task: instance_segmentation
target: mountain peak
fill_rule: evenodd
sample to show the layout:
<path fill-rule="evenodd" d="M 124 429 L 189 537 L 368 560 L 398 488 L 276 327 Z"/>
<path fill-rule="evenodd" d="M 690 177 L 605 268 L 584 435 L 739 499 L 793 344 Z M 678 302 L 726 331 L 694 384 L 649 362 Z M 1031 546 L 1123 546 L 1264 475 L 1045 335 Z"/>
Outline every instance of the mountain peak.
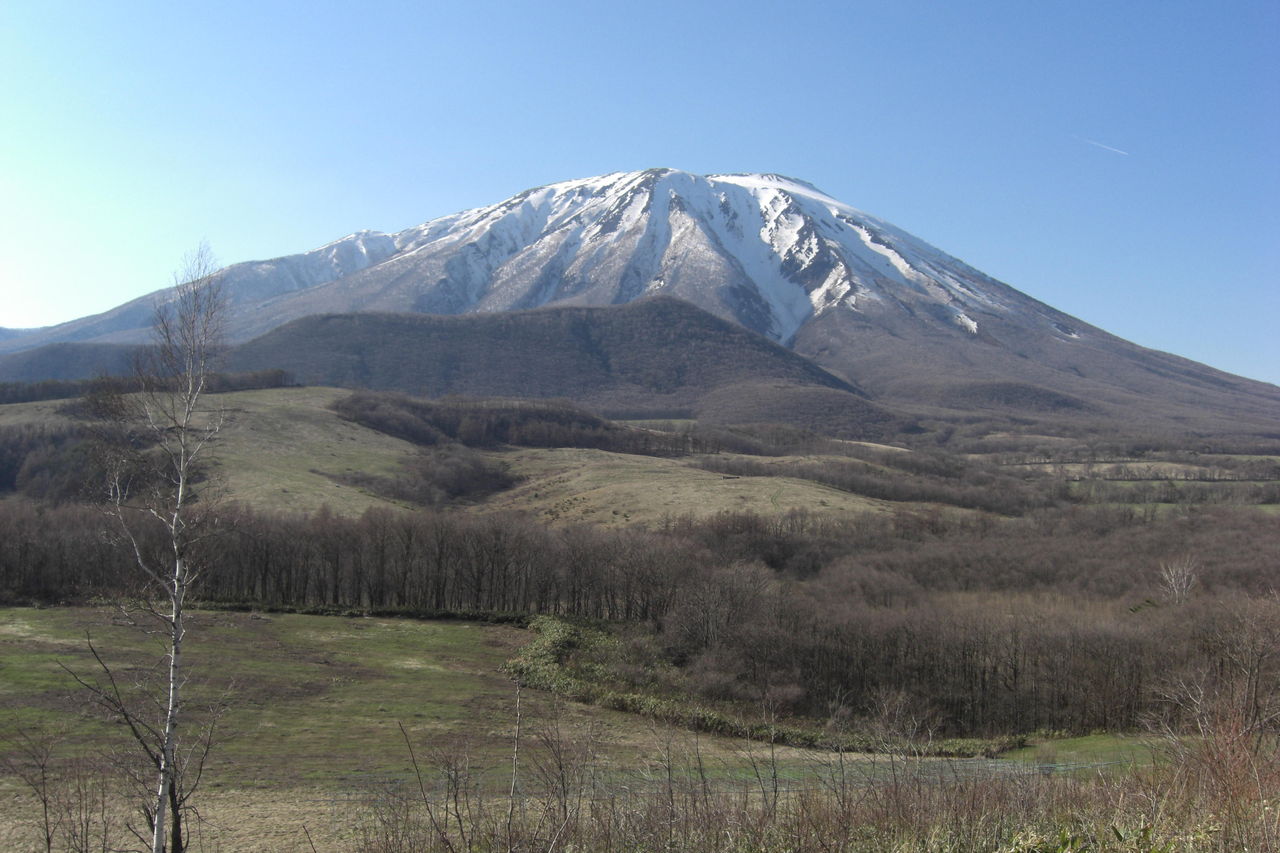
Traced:
<path fill-rule="evenodd" d="M 502 311 L 556 304 L 609 306 L 656 293 L 680 298 L 786 345 L 823 316 L 839 315 L 845 323 L 871 324 L 901 335 L 923 334 L 990 340 L 989 328 L 1010 321 L 1048 339 L 1076 342 L 1092 333 L 1090 327 L 1044 306 L 894 227 L 830 197 L 809 182 L 774 173 L 693 174 L 663 166 L 554 183 L 524 191 L 504 201 L 436 219 L 395 234 L 361 230 L 303 254 L 232 266 L 222 274 L 240 312 L 233 325 L 239 339 L 259 334 L 294 317 L 348 310 L 407 311 L 448 314 Z M 39 342 L 20 335 L 0 343 L 0 351 L 55 340 L 138 340 L 148 314 L 135 302 L 125 316 L 92 318 L 43 331 Z"/>

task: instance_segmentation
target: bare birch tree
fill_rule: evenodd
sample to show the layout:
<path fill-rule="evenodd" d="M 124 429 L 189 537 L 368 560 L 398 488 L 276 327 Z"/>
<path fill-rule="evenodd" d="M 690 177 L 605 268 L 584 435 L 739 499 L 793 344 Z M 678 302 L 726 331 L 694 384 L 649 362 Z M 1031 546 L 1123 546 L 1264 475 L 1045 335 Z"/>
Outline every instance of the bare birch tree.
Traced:
<path fill-rule="evenodd" d="M 183 656 L 187 630 L 186 602 L 201 572 L 200 546 L 217 526 L 216 502 L 208 498 L 202 479 L 203 465 L 224 422 L 223 413 L 204 404 L 223 330 L 226 303 L 211 253 L 204 245 L 187 256 L 172 288 L 155 308 L 152 346 L 138 362 L 133 393 L 104 395 L 95 406 L 117 428 L 108 461 L 108 502 L 126 548 L 131 549 L 140 573 L 142 610 L 153 621 L 166 646 L 167 675 L 154 724 L 128 705 L 107 665 L 94 653 L 107 677 L 106 685 L 86 683 L 98 702 L 121 718 L 155 770 L 154 796 L 144 809 L 149 823 L 151 853 L 181 853 L 185 846 L 182 814 L 199 773 L 185 780 L 178 747 L 184 707 L 183 688 L 187 678 Z M 209 742 L 194 752 L 203 761 Z"/>
<path fill-rule="evenodd" d="M 1195 556 L 1186 553 L 1178 557 L 1161 563 L 1159 567 L 1159 578 L 1161 586 L 1166 596 L 1173 604 L 1185 604 L 1198 580 L 1199 562 Z"/>

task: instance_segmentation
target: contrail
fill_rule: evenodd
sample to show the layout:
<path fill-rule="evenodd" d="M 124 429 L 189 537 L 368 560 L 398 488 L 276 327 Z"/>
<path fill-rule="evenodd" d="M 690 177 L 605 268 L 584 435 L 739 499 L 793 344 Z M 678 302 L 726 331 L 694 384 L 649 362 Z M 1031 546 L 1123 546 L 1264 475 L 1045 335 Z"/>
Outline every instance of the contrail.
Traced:
<path fill-rule="evenodd" d="M 1094 140 L 1078 136 L 1075 136 L 1078 140 L 1102 149 L 1126 156 L 1130 156 L 1129 152 L 1101 143 Z"/>

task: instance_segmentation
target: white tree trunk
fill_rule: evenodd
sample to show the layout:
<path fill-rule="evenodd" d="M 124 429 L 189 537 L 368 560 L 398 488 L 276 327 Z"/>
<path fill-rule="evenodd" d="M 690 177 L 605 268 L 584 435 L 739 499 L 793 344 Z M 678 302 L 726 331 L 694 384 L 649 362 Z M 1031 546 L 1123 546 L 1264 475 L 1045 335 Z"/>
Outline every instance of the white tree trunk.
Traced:
<path fill-rule="evenodd" d="M 182 644 L 185 630 L 183 600 L 185 589 L 185 565 L 182 558 L 175 559 L 171 590 L 169 671 L 168 676 L 168 689 L 155 812 L 155 820 L 152 842 L 152 853 L 164 853 L 169 826 L 166 814 L 172 787 L 175 756 L 175 745 L 180 707 Z"/>

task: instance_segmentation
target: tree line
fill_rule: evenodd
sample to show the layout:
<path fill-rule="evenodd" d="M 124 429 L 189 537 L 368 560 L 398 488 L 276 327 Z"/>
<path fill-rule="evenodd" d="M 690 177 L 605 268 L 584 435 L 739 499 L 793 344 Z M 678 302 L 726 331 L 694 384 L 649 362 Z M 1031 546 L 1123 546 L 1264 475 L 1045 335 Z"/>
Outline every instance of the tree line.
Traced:
<path fill-rule="evenodd" d="M 507 445 L 534 447 L 574 447 L 644 455 L 669 456 L 724 452 L 768 454 L 781 452 L 766 435 L 761 437 L 748 431 L 697 425 L 670 429 L 637 428 L 621 425 L 587 411 L 566 400 L 541 400 L 452 397 L 426 399 L 395 392 L 358 391 L 333 403 L 332 408 L 342 417 L 375 430 L 425 447 L 453 443 L 475 448 L 491 448 Z"/>
<path fill-rule="evenodd" d="M 822 718 L 837 709 L 865 714 L 887 693 L 901 693 L 932 714 L 940 732 L 981 735 L 1049 729 L 1133 728 L 1160 708 L 1160 690 L 1171 679 L 1211 671 L 1223 654 L 1221 626 L 1247 613 L 1255 626 L 1280 626 L 1274 591 L 1280 584 L 1280 530 L 1261 514 L 1193 510 L 1159 519 L 1109 508 L 1073 507 L 996 524 L 909 511 L 844 519 L 800 512 L 774 517 L 731 513 L 706 519 L 676 518 L 656 530 L 552 529 L 516 516 L 473 516 L 454 512 L 370 510 L 356 519 L 332 514 L 287 515 L 236 509 L 225 517 L 226 528 L 201 555 L 202 600 L 227 606 L 516 618 L 545 613 L 630 626 L 634 641 L 604 667 L 617 678 L 644 681 L 661 672 L 675 673 L 667 685 L 715 701 L 777 702 L 787 712 Z M 133 561 L 107 538 L 99 511 L 75 505 L 56 507 L 0 502 L 0 597 L 9 602 L 82 601 L 128 593 Z M 1160 585 L 1160 564 L 1194 553 L 1197 586 L 1186 601 L 1174 601 Z M 138 529 L 143 554 L 167 547 L 163 530 Z"/>
<path fill-rule="evenodd" d="M 137 391 L 139 386 L 135 376 L 110 376 L 72 380 L 42 380 L 31 382 L 0 382 L 0 405 L 82 397 L 91 394 L 105 384 L 125 392 Z M 284 387 L 293 385 L 293 378 L 287 371 L 280 369 L 264 369 L 252 371 L 229 373 L 211 373 L 208 378 L 208 393 L 216 393 Z"/>

